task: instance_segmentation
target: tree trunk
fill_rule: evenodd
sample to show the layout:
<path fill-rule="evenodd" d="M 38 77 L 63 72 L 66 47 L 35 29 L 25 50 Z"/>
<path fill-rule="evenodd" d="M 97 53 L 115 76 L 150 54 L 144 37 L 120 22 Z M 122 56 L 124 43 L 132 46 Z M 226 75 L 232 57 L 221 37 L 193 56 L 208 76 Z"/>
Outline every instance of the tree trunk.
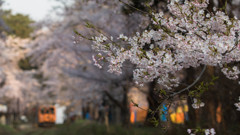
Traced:
<path fill-rule="evenodd" d="M 121 109 L 121 119 L 122 125 L 128 127 L 130 123 L 130 114 L 129 110 L 128 95 L 129 87 L 127 86 L 123 86 L 123 97 L 122 102 L 120 102 L 113 97 L 108 91 L 104 91 L 106 96 L 117 106 Z"/>
<path fill-rule="evenodd" d="M 129 91 L 127 86 L 124 86 L 123 89 L 123 98 L 122 102 L 123 108 L 121 108 L 122 122 L 123 126 L 128 127 L 130 123 L 130 114 L 129 110 L 128 95 L 128 91 Z"/>
<path fill-rule="evenodd" d="M 158 106 L 162 103 L 159 102 L 160 100 L 159 96 L 156 95 L 155 90 L 157 84 L 157 80 L 156 79 L 154 80 L 153 81 L 149 83 L 149 90 L 148 94 L 147 99 L 149 105 L 149 109 L 153 111 L 157 111 Z M 149 121 L 150 119 L 154 117 L 158 120 L 159 120 L 159 116 L 158 114 L 160 113 L 156 112 L 154 116 L 150 113 L 148 113 L 146 119 L 145 124 L 151 126 L 155 126 L 150 122 Z"/>

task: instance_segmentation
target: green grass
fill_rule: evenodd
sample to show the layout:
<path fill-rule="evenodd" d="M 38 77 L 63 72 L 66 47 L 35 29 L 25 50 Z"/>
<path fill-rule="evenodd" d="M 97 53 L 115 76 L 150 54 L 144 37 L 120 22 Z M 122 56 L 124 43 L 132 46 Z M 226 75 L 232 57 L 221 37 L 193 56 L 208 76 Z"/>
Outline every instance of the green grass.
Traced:
<path fill-rule="evenodd" d="M 149 127 L 141 126 L 130 126 L 129 128 L 125 128 L 121 126 L 117 125 L 111 125 L 108 131 L 106 127 L 107 126 L 95 122 L 79 120 L 74 123 L 61 125 L 57 125 L 53 127 L 45 128 L 33 128 L 20 131 L 21 130 L 16 130 L 10 127 L 6 126 L 0 126 L 0 135 L 163 135 L 163 130 L 160 128 Z M 172 135 L 180 134 L 183 135 L 187 134 L 186 130 L 181 127 L 180 127 L 173 130 L 175 131 L 170 133 Z M 169 135 L 168 133 L 164 135 Z"/>
<path fill-rule="evenodd" d="M 9 126 L 1 125 L 0 126 L 0 135 L 13 135 L 17 133 L 15 129 Z"/>
<path fill-rule="evenodd" d="M 159 128 L 143 127 L 135 127 L 125 128 L 116 125 L 110 126 L 109 130 L 107 130 L 106 126 L 102 124 L 94 123 L 96 122 L 84 121 L 77 121 L 77 122 L 70 124 L 59 125 L 49 128 L 38 128 L 30 129 L 25 131 L 21 131 L 10 135 L 161 135 L 161 131 Z"/>
<path fill-rule="evenodd" d="M 138 125 L 133 126 L 133 125 L 128 128 L 125 128 L 119 125 L 110 125 L 109 130 L 107 130 L 106 126 L 102 124 L 96 122 L 83 120 L 79 120 L 73 123 L 61 125 L 57 125 L 53 127 L 43 128 L 33 127 L 35 128 L 27 128 L 24 130 L 17 130 L 8 126 L 1 126 L 0 124 L 0 135 L 188 135 L 187 130 L 188 127 L 191 127 L 192 124 L 190 123 L 183 125 L 172 124 L 166 127 L 169 127 L 165 134 L 163 132 L 165 131 L 158 127 L 157 128 Z M 217 134 L 238 135 L 239 135 L 239 125 L 237 124 L 232 124 L 234 125 L 229 125 L 229 127 L 225 129 L 224 128 L 216 129 L 217 130 Z M 165 125 L 167 124 L 166 122 Z M 203 126 L 206 127 L 208 126 Z"/>

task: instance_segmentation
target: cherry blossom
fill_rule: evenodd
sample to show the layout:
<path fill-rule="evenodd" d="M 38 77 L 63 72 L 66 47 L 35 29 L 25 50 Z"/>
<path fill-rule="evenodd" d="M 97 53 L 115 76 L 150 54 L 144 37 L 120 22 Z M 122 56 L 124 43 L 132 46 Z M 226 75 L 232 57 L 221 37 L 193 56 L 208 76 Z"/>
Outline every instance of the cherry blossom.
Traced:
<path fill-rule="evenodd" d="M 202 101 L 195 99 L 197 98 L 192 99 L 194 100 L 194 104 L 193 102 L 192 107 L 195 109 L 201 108 L 199 107 L 204 107 L 205 103 L 201 102 Z"/>
<path fill-rule="evenodd" d="M 214 129 L 215 128 L 210 128 L 212 129 L 187 129 L 188 134 L 191 135 L 196 135 L 198 133 L 204 133 L 206 135 L 215 135 L 216 133 Z"/>
<path fill-rule="evenodd" d="M 238 111 L 240 111 L 240 102 L 236 103 L 234 104 L 237 108 Z M 240 101 L 240 97 L 239 96 L 239 101 Z"/>
<path fill-rule="evenodd" d="M 158 77 L 158 83 L 168 89 L 178 86 L 179 82 L 177 75 L 178 72 L 189 67 L 198 67 L 202 65 L 213 66 L 219 66 L 227 77 L 231 79 L 237 79 L 240 72 L 236 66 L 230 67 L 231 63 L 240 61 L 240 51 L 238 47 L 240 30 L 240 22 L 236 17 L 230 18 L 225 12 L 214 10 L 214 12 L 210 12 L 207 10 L 208 0 L 196 1 L 187 1 L 183 4 L 175 0 L 171 0 L 168 6 L 169 11 L 171 12 L 172 16 L 165 16 L 162 12 L 158 13 L 152 13 L 152 23 L 155 27 L 154 29 L 146 30 L 141 33 L 137 32 L 135 36 L 129 37 L 125 36 L 122 34 L 117 38 L 110 37 L 111 39 L 103 35 L 93 37 L 93 43 L 92 48 L 97 51 L 105 53 L 105 58 L 109 63 L 109 72 L 118 74 L 122 73 L 122 69 L 124 61 L 131 61 L 136 67 L 133 72 L 135 81 L 141 84 L 145 82 L 149 82 Z M 116 41 L 121 40 L 120 44 L 116 43 Z"/>

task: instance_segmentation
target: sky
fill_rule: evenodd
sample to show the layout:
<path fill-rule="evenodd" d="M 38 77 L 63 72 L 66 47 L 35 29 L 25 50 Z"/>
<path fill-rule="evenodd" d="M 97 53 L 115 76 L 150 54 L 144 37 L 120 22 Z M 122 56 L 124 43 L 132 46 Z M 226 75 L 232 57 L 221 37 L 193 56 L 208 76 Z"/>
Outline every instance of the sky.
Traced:
<path fill-rule="evenodd" d="M 52 12 L 50 12 L 53 6 L 57 4 L 54 0 L 5 0 L 5 2 L 3 6 L 4 9 L 10 9 L 14 12 L 12 13 L 20 13 L 28 15 L 33 19 L 36 21 L 39 21 L 43 19 L 48 15 L 51 13 Z"/>

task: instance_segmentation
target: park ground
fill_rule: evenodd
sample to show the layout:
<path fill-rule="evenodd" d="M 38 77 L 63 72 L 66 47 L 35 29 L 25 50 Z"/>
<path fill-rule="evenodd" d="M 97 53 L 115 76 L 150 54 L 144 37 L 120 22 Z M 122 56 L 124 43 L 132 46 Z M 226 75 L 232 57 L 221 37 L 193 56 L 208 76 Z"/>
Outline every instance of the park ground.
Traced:
<path fill-rule="evenodd" d="M 73 123 L 60 125 L 57 125 L 53 127 L 47 127 L 43 128 L 35 127 L 23 129 L 21 130 L 13 128 L 9 126 L 5 126 L 1 125 L 0 128 L 0 135 L 163 135 L 163 132 L 166 132 L 160 128 L 148 127 L 139 125 L 137 126 L 131 126 L 127 128 L 125 128 L 119 125 L 111 125 L 108 130 L 105 125 L 94 122 L 80 120 L 82 121 L 77 121 Z M 173 132 L 177 133 L 175 134 L 181 133 L 179 134 L 183 135 L 187 134 L 185 129 L 184 131 L 181 127 L 176 128 Z"/>
<path fill-rule="evenodd" d="M 21 128 L 21 129 L 8 126 L 0 125 L 0 135 L 188 135 L 187 131 L 187 127 L 184 125 L 172 125 L 170 129 L 166 130 L 162 128 L 158 127 L 150 127 L 142 125 L 132 125 L 128 127 L 127 128 L 120 125 L 112 125 L 108 128 L 104 125 L 96 122 L 83 120 L 78 120 L 77 122 L 60 125 L 56 125 L 52 127 L 41 127 L 26 125 L 19 125 L 26 128 Z M 223 128 L 221 133 L 217 132 L 217 134 L 222 135 L 239 135 L 239 131 L 240 127 L 237 125 L 232 125 L 227 131 Z"/>

